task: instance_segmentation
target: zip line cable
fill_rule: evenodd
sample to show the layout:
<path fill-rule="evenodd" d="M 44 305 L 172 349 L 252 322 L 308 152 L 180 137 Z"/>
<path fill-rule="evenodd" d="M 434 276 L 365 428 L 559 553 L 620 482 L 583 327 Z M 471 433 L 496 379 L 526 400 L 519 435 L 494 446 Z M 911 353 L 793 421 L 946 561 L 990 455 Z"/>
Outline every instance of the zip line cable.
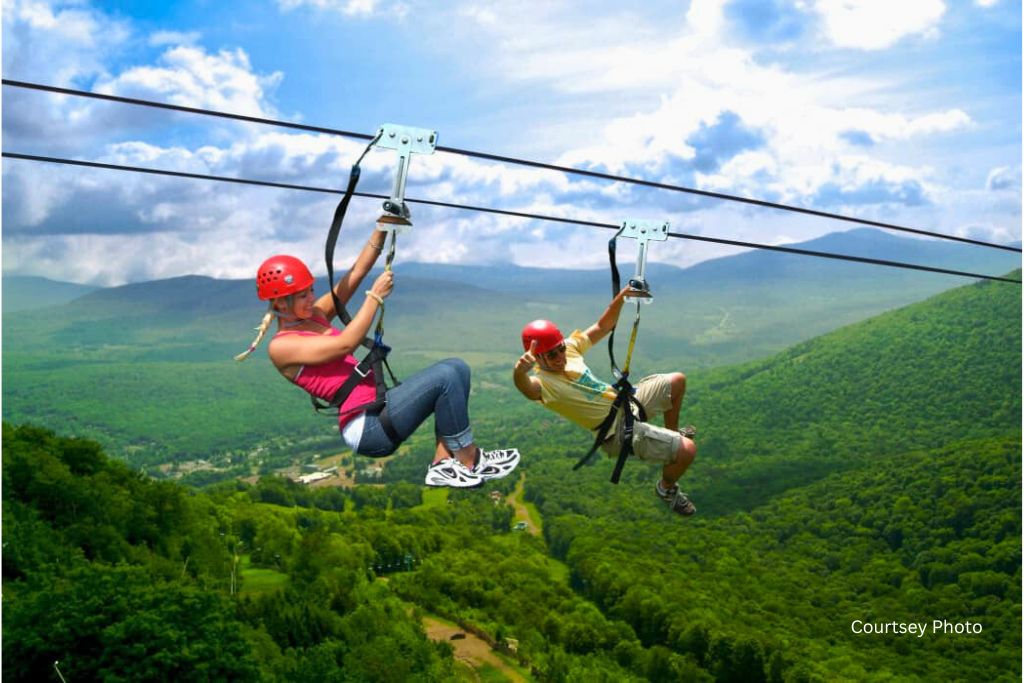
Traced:
<path fill-rule="evenodd" d="M 129 172 L 199 180 L 203 180 L 340 195 L 345 194 L 344 190 L 278 182 L 257 180 L 150 168 L 9 152 L 2 152 L 3 158 Z M 800 255 L 900 268 L 980 279 L 1020 284 L 1020 280 L 982 274 L 893 261 L 796 248 L 674 232 L 667 233 L 675 238 Z M 422 205 L 455 209 L 613 230 L 620 230 L 620 225 L 493 208 L 422 199 L 405 198 L 405 201 Z M 387 195 L 362 192 L 352 193 L 362 198 L 387 199 Z"/>
<path fill-rule="evenodd" d="M 750 198 L 594 171 L 445 146 L 437 146 L 436 150 L 463 156 L 560 172 L 592 178 L 690 194 L 710 198 L 843 221 L 875 227 L 1009 251 L 1021 253 L 1021 248 L 861 218 Z M 367 141 L 373 139 L 371 135 L 336 129 L 205 109 L 60 87 L 9 79 L 2 79 L 2 85 L 60 94 L 208 116 L 354 138 Z"/>

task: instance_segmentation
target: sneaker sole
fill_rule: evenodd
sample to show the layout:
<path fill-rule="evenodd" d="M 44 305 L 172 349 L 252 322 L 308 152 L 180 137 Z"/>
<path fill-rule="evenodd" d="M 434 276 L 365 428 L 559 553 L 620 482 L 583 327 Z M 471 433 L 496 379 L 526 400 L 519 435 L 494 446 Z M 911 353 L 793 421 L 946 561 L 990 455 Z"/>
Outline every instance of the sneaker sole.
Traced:
<path fill-rule="evenodd" d="M 461 474 L 457 470 L 450 466 L 439 468 L 433 468 L 429 470 L 423 483 L 427 486 L 436 487 L 463 488 L 475 488 L 481 486 L 484 482 L 483 478 L 478 475 L 468 476 Z"/>
<path fill-rule="evenodd" d="M 486 481 L 503 478 L 514 471 L 518 464 L 518 460 L 510 465 L 489 465 L 481 471 L 474 472 L 484 481 Z"/>
<path fill-rule="evenodd" d="M 510 456 L 505 459 L 497 462 L 488 460 L 486 465 L 482 471 L 477 470 L 473 471 L 486 481 L 503 478 L 516 469 L 521 459 L 521 457 L 517 449 L 509 449 Z"/>
<path fill-rule="evenodd" d="M 481 487 L 485 480 L 482 478 L 471 483 L 461 483 L 448 480 L 442 481 L 441 480 L 435 481 L 426 480 L 423 485 L 434 488 L 450 488 L 469 489 Z"/>

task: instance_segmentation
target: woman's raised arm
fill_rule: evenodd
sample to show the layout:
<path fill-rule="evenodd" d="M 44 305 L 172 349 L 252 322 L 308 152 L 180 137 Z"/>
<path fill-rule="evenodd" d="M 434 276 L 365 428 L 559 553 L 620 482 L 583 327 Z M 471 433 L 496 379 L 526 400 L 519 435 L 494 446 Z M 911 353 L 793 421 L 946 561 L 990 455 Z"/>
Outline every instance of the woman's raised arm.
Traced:
<path fill-rule="evenodd" d="M 376 229 L 371 235 L 350 269 L 340 279 L 335 286 L 335 292 L 342 305 L 346 305 L 359 288 L 363 280 L 370 271 L 383 250 L 387 233 Z M 329 321 L 337 315 L 330 291 L 317 299 L 314 308 Z"/>

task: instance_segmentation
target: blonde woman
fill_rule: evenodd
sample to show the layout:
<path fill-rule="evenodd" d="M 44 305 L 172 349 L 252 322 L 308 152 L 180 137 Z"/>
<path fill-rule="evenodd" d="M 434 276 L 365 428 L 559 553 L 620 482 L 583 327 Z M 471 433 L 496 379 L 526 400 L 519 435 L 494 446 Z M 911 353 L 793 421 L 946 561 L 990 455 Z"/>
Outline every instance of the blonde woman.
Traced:
<path fill-rule="evenodd" d="M 425 478 L 425 485 L 464 488 L 479 486 L 486 480 L 507 476 L 518 464 L 520 457 L 517 449 L 482 450 L 476 446 L 469 420 L 470 369 L 462 359 L 452 358 L 437 362 L 385 392 L 386 406 L 375 408 L 376 384 L 372 370 L 359 380 L 339 409 L 339 429 L 344 440 L 356 453 L 372 457 L 390 456 L 432 413 L 435 418 L 436 454 Z M 352 355 L 367 334 L 377 312 L 394 288 L 394 273 L 385 270 L 358 301 L 360 307 L 343 330 L 330 324 L 337 314 L 330 292 L 316 298 L 313 289 L 314 278 L 305 264 L 294 256 L 278 255 L 268 259 L 257 269 L 257 297 L 270 303 L 253 344 L 236 359 L 242 360 L 252 353 L 276 318 L 278 330 L 269 343 L 268 356 L 282 376 L 317 398 L 329 401 L 355 370 L 358 360 Z M 344 307 L 352 300 L 383 249 L 386 233 L 375 230 L 352 266 L 335 287 L 335 293 Z"/>

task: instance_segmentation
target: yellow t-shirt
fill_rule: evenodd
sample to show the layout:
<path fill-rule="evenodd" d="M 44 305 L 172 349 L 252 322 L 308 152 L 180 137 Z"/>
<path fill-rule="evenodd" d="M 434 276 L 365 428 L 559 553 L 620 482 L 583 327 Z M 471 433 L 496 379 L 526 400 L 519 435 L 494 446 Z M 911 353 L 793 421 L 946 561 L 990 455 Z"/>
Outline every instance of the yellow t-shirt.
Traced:
<path fill-rule="evenodd" d="M 588 430 L 593 430 L 605 419 L 616 396 L 613 387 L 595 376 L 583 361 L 583 354 L 593 346 L 586 334 L 577 329 L 566 340 L 566 366 L 564 372 L 551 372 L 537 366 L 534 372 L 541 384 L 541 400 L 544 406 Z"/>

